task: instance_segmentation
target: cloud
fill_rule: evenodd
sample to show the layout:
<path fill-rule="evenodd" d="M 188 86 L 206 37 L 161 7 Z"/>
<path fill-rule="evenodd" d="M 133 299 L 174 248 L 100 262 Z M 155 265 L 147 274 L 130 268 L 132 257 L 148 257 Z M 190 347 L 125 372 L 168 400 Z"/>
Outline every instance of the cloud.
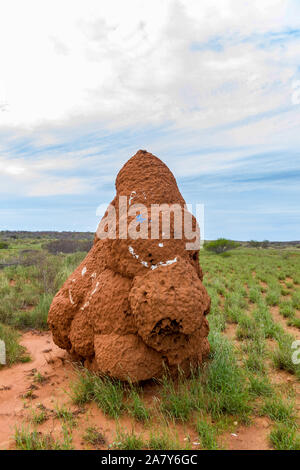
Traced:
<path fill-rule="evenodd" d="M 29 202 L 54 200 L 61 195 L 60 204 L 70 204 L 70 200 L 85 201 L 85 209 L 94 217 L 99 204 L 111 200 L 116 173 L 125 161 L 140 148 L 146 148 L 162 158 L 180 181 L 187 198 L 205 199 L 212 211 L 209 220 L 214 230 L 221 229 L 212 223 L 215 209 L 220 199 L 225 210 L 226 203 L 237 209 L 243 194 L 252 200 L 252 192 L 259 191 L 266 211 L 272 212 L 276 185 L 288 206 L 290 198 L 297 199 L 299 133 L 300 117 L 296 83 L 300 80 L 299 59 L 300 45 L 299 2 L 291 0 L 201 0 L 153 0 L 149 2 L 145 0 L 107 0 L 67 1 L 12 0 L 4 6 L 0 5 L 0 60 L 2 73 L 0 87 L 0 192 L 6 203 L 17 194 Z M 31 213 L 38 218 L 38 210 Z"/>
<path fill-rule="evenodd" d="M 290 62 L 299 50 L 289 50 L 289 62 L 282 47 L 288 32 L 282 23 L 287 1 L 248 1 L 240 4 L 232 0 L 203 0 L 200 8 L 198 0 L 154 2 L 130 0 L 131 9 L 119 1 L 87 1 L 83 7 L 81 2 L 73 1 L 71 9 L 68 2 L 39 2 L 35 0 L 24 2 L 12 0 L 0 17 L 0 53 L 10 108 L 1 118 L 3 123 L 31 126 L 46 121 L 66 120 L 77 116 L 101 119 L 112 127 L 135 125 L 140 122 L 158 125 L 168 120 L 179 126 L 186 125 L 200 128 L 205 124 L 215 125 L 269 109 L 272 103 L 278 105 L 287 101 L 284 90 L 295 72 L 295 64 Z M 9 52 L 2 48 L 9 43 Z M 272 57 L 268 52 L 268 47 L 272 47 Z M 257 47 L 265 41 L 265 48 Z M 9 27 L 13 20 L 15 28 Z M 226 110 L 220 115 L 220 109 Z"/>
<path fill-rule="evenodd" d="M 28 196 L 33 196 L 38 197 L 47 196 L 68 195 L 79 194 L 88 192 L 90 188 L 88 182 L 84 183 L 80 178 L 75 178 L 61 179 L 49 178 L 47 182 L 38 183 L 29 188 Z"/>

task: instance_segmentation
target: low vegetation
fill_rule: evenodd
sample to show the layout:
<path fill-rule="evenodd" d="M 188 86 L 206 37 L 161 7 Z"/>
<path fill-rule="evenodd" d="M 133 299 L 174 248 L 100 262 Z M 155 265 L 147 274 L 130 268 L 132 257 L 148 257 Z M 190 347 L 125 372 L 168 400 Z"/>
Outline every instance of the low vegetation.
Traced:
<path fill-rule="evenodd" d="M 210 328 L 209 341 L 211 346 L 210 357 L 202 368 L 193 369 L 189 378 L 180 371 L 176 380 L 170 376 L 167 370 L 163 378 L 156 383 L 154 400 L 146 400 L 143 387 L 121 382 L 93 374 L 80 366 L 76 366 L 76 378 L 71 381 L 68 393 L 74 407 L 88 406 L 92 402 L 109 418 L 117 422 L 117 430 L 113 443 L 108 443 L 101 430 L 94 426 L 86 426 L 82 439 L 88 446 L 121 449 L 173 449 L 186 448 L 217 449 L 226 448 L 226 438 L 239 426 L 249 426 L 257 419 L 265 419 L 270 423 L 269 444 L 273 449 L 284 450 L 299 449 L 299 405 L 293 383 L 300 380 L 300 365 L 293 360 L 293 344 L 300 336 L 300 251 L 295 247 L 272 249 L 272 244 L 251 242 L 248 247 L 240 246 L 223 239 L 206 245 L 200 254 L 202 267 L 205 273 L 204 283 L 211 297 L 211 311 L 208 317 Z M 54 247 L 52 239 L 9 238 L 8 247 L 1 248 L 0 264 L 18 263 L 0 269 L 0 338 L 5 339 L 8 365 L 18 362 L 30 360 L 25 350 L 19 343 L 20 333 L 30 328 L 42 330 L 47 328 L 47 313 L 53 297 L 58 289 L 84 257 L 84 252 L 56 254 L 45 249 L 46 244 Z M 22 426 L 15 431 L 16 446 L 21 449 L 52 449 L 73 448 L 72 433 L 79 418 L 65 405 L 56 405 L 53 418 L 58 420 L 61 430 L 59 437 L 39 432 L 38 427 L 48 419 L 44 409 L 34 409 L 31 413 L 31 429 Z M 131 417 L 132 431 L 120 427 L 119 419 Z M 188 430 L 184 442 L 176 433 L 177 428 Z M 43 377 L 36 374 L 33 378 L 35 385 L 42 386 Z M 289 374 L 290 381 L 287 389 L 285 374 Z M 190 439 L 189 432 L 198 437 Z M 144 431 L 136 432 L 135 425 Z"/>

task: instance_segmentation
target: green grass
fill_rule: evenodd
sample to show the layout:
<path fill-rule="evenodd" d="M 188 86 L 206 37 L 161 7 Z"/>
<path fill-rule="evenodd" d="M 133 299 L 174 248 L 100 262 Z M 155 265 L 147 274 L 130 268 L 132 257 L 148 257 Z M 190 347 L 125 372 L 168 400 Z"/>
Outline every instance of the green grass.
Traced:
<path fill-rule="evenodd" d="M 273 429 L 270 434 L 269 438 L 272 445 L 276 450 L 300 450 L 300 436 L 295 429 L 288 426 L 284 424 L 280 424 Z"/>
<path fill-rule="evenodd" d="M 291 301 L 287 300 L 289 301 L 282 301 L 279 306 L 279 308 L 280 314 L 286 318 L 292 318 L 294 315 L 295 314 L 295 310 Z"/>
<path fill-rule="evenodd" d="M 272 355 L 273 361 L 276 368 L 280 369 L 285 370 L 290 373 L 296 375 L 300 380 L 300 364 L 294 364 L 292 357 L 293 350 L 292 347 L 292 343 L 294 342 L 294 338 L 287 334 L 282 334 L 278 339 L 278 346 Z"/>
<path fill-rule="evenodd" d="M 53 294 L 42 294 L 39 299 L 39 302 L 33 310 L 20 312 L 15 315 L 14 323 L 16 327 L 20 328 L 33 328 L 37 329 L 42 330 L 48 329 L 47 320 L 49 309 L 53 299 Z"/>
<path fill-rule="evenodd" d="M 161 392 L 160 409 L 167 417 L 184 422 L 188 420 L 195 406 L 194 403 L 194 397 L 190 392 L 188 387 L 187 382 L 182 374 L 180 374 L 178 384 L 175 383 L 170 376 L 166 375 L 164 376 L 161 382 Z"/>
<path fill-rule="evenodd" d="M 147 449 L 154 450 L 178 450 L 182 449 L 182 447 L 177 436 L 172 435 L 168 429 L 159 430 L 155 430 L 150 432 L 149 438 L 146 444 Z M 188 442 L 184 447 L 184 449 L 188 449 L 190 446 Z"/>
<path fill-rule="evenodd" d="M 106 414 L 113 418 L 118 418 L 125 411 L 124 398 L 124 388 L 121 382 L 117 380 L 113 380 L 107 377 L 94 374 L 83 368 L 76 368 L 76 378 L 70 385 L 69 395 L 74 404 L 81 405 L 91 401 L 95 401 L 99 407 Z"/>
<path fill-rule="evenodd" d="M 243 370 L 238 364 L 237 358 L 230 342 L 219 333 L 210 333 L 209 337 L 211 346 L 211 354 L 212 360 L 207 367 L 205 383 L 205 393 L 208 399 L 208 409 L 214 417 L 219 417 L 224 413 L 233 415 L 237 415 L 246 420 L 251 409 L 249 402 L 249 394 L 246 382 L 246 378 Z"/>
<path fill-rule="evenodd" d="M 93 400 L 94 393 L 94 382 L 95 376 L 90 372 L 86 369 L 77 367 L 75 370 L 76 374 L 75 380 L 71 381 L 69 385 L 69 389 L 68 393 L 73 403 L 77 405 L 82 405 L 87 403 Z"/>
<path fill-rule="evenodd" d="M 31 416 L 31 422 L 36 425 L 42 424 L 44 422 L 48 419 L 48 417 L 46 412 L 43 408 L 42 410 L 33 410 Z"/>
<path fill-rule="evenodd" d="M 62 421 L 67 424 L 71 427 L 73 427 L 76 425 L 76 421 L 73 413 L 67 409 L 66 405 L 63 405 L 61 406 L 57 404 L 55 407 L 55 416 Z"/>
<path fill-rule="evenodd" d="M 269 397 L 273 395 L 274 394 L 274 390 L 267 377 L 263 377 L 253 375 L 249 375 L 249 394 L 255 397 Z"/>
<path fill-rule="evenodd" d="M 196 430 L 199 436 L 201 442 L 202 448 L 206 449 L 207 450 L 215 450 L 219 449 L 219 447 L 216 438 L 216 433 L 215 426 L 202 420 L 197 420 L 196 425 Z"/>
<path fill-rule="evenodd" d="M 295 411 L 294 404 L 288 401 L 283 400 L 281 397 L 277 396 L 275 397 L 266 399 L 260 411 L 262 415 L 268 416 L 271 419 L 276 422 L 285 424 L 288 426 L 295 426 L 295 421 L 296 415 Z"/>
<path fill-rule="evenodd" d="M 131 386 L 128 398 L 128 403 L 126 407 L 128 413 L 138 421 L 144 423 L 150 421 L 150 411 L 145 405 L 143 401 L 143 392 L 141 388 L 138 388 Z"/>
<path fill-rule="evenodd" d="M 250 302 L 255 303 L 259 303 L 259 302 L 261 299 L 261 289 L 257 286 L 256 286 L 249 289 L 249 298 Z"/>
<path fill-rule="evenodd" d="M 97 377 L 94 383 L 94 400 L 104 413 L 108 415 L 113 418 L 119 418 L 124 411 L 124 405 L 123 401 L 124 395 L 124 391 L 123 386 L 121 382 L 117 380 L 111 380 L 105 377 Z"/>
<path fill-rule="evenodd" d="M 43 375 L 39 372 L 38 371 L 34 373 L 33 381 L 38 384 L 42 384 L 48 381 L 47 377 Z"/>
<path fill-rule="evenodd" d="M 300 310 L 300 290 L 298 289 L 292 293 L 292 304 L 294 308 Z"/>
<path fill-rule="evenodd" d="M 271 289 L 273 290 L 269 290 L 266 297 L 266 301 L 267 305 L 271 306 L 275 306 L 279 304 L 280 300 L 281 292 L 279 289 Z"/>
<path fill-rule="evenodd" d="M 145 440 L 143 435 L 140 433 L 136 433 L 133 429 L 129 432 L 123 429 L 117 428 L 116 435 L 114 441 L 110 447 L 114 449 L 123 450 L 139 450 L 143 449 L 156 450 L 172 450 L 189 449 L 190 447 L 189 443 L 183 446 L 180 443 L 177 435 L 174 436 L 169 430 L 165 429 L 156 429 L 155 431 L 151 430 L 148 440 Z"/>
<path fill-rule="evenodd" d="M 254 350 L 255 351 L 251 351 L 245 361 L 245 365 L 247 369 L 251 372 L 259 373 L 264 374 L 266 370 L 266 365 L 265 367 L 264 359 L 258 352 Z"/>
<path fill-rule="evenodd" d="M 122 429 L 117 429 L 117 430 L 114 442 L 111 446 L 113 449 L 122 450 L 140 450 L 146 447 L 146 446 L 141 435 L 140 434 L 136 434 L 134 430 L 133 429 L 130 433 Z"/>
<path fill-rule="evenodd" d="M 300 318 L 293 318 L 289 320 L 288 323 L 289 326 L 293 326 L 300 329 Z"/>
<path fill-rule="evenodd" d="M 36 430 L 31 431 L 31 430 L 23 426 L 20 428 L 16 428 L 14 437 L 17 449 L 22 450 L 73 450 L 72 437 L 67 427 L 62 426 L 62 439 L 54 439 L 51 433 L 44 434 Z"/>
<path fill-rule="evenodd" d="M 0 258 L 0 262 L 9 262 L 10 258 L 23 264 L 16 266 L 8 267 L 0 271 L 0 322 L 6 324 L 22 329 L 33 328 L 42 330 L 47 328 L 47 316 L 50 305 L 54 296 L 65 280 L 68 278 L 84 257 L 86 253 L 76 253 L 69 255 L 60 255 L 54 256 L 49 254 L 41 249 L 41 243 L 36 244 L 32 241 L 28 244 L 17 241 L 11 243 L 10 249 L 1 251 Z M 28 259 L 19 253 L 23 248 L 32 249 L 33 246 L 33 253 L 28 254 Z"/>

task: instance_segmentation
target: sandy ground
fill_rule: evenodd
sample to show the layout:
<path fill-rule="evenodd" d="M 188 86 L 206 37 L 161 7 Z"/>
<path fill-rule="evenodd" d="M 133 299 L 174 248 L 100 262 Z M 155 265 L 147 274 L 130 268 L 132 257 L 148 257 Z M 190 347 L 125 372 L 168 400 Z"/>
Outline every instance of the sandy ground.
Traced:
<path fill-rule="evenodd" d="M 42 405 L 46 411 L 48 419 L 42 424 L 38 426 L 38 431 L 50 433 L 55 437 L 61 438 L 61 423 L 55 416 L 55 406 L 65 404 L 67 408 L 73 412 L 77 423 L 73 430 L 73 445 L 75 449 L 91 448 L 93 447 L 83 441 L 83 435 L 87 426 L 96 426 L 105 437 L 105 443 L 100 444 L 97 448 L 106 449 L 114 442 L 117 425 L 116 421 L 105 416 L 94 403 L 86 405 L 82 408 L 72 405 L 68 395 L 69 383 L 74 375 L 74 370 L 66 352 L 60 349 L 53 343 L 50 333 L 29 332 L 23 335 L 21 343 L 26 347 L 32 359 L 29 363 L 19 364 L 0 370 L 0 449 L 14 449 L 14 434 L 16 426 L 32 427 L 30 420 L 33 410 Z M 223 435 L 221 439 L 227 449 L 270 449 L 267 437 L 271 428 L 271 422 L 266 418 L 257 417 L 250 426 L 243 426 L 236 422 L 230 431 Z M 199 449 L 197 435 L 191 425 L 176 425 L 176 432 L 182 444 L 189 438 L 193 444 L 193 449 Z M 119 426 L 129 431 L 133 428 L 137 433 L 142 432 L 147 439 L 149 431 L 126 415 L 119 420 Z M 150 405 L 158 397 L 158 386 L 154 384 L 148 384 L 144 390 L 146 403 Z M 47 378 L 43 383 L 34 383 L 34 375 L 37 371 Z M 32 389 L 32 398 L 25 398 L 26 393 Z"/>

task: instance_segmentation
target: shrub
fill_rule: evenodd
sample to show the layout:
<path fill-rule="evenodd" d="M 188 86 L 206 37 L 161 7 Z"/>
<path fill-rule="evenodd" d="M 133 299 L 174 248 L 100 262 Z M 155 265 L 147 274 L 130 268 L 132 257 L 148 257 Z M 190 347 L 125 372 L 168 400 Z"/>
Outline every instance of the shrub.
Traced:
<path fill-rule="evenodd" d="M 253 240 L 252 239 L 249 243 L 250 248 L 251 247 L 258 248 L 261 246 L 261 243 L 257 241 Z"/>
<path fill-rule="evenodd" d="M 205 246 L 206 250 L 207 250 L 214 253 L 219 254 L 223 253 L 236 248 L 240 245 L 236 242 L 231 240 L 228 240 L 224 238 L 220 238 L 220 239 L 206 243 Z"/>
<path fill-rule="evenodd" d="M 0 249 L 5 249 L 9 248 L 9 247 L 8 243 L 7 243 L 0 241 Z"/>

